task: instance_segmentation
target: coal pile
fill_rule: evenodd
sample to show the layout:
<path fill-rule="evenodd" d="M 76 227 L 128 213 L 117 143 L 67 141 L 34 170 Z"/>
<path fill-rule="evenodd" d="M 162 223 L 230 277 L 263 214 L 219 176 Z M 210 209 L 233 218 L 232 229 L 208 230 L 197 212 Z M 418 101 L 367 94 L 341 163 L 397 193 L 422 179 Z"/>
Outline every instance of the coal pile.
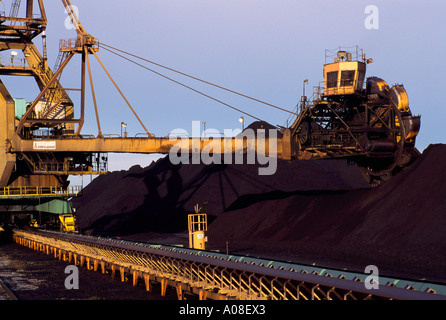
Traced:
<path fill-rule="evenodd" d="M 262 253 L 269 256 L 318 264 L 361 269 L 370 264 L 377 265 L 384 273 L 429 279 L 446 282 L 446 164 L 443 160 L 446 156 L 446 145 L 430 145 L 416 162 L 382 185 L 372 189 L 352 190 L 344 192 L 323 191 L 315 192 L 301 192 L 282 199 L 254 200 L 247 206 L 245 201 L 240 203 L 239 210 L 237 202 L 233 204 L 233 210 L 218 217 L 210 227 L 208 234 L 211 244 L 222 246 L 227 241 L 236 249 L 247 252 Z"/>
<path fill-rule="evenodd" d="M 268 197 L 282 197 L 300 190 L 351 190 L 359 188 L 368 188 L 357 167 L 341 160 L 325 161 L 288 161 L 278 160 L 276 174 L 269 176 L 258 176 L 259 165 L 237 164 L 186 164 L 173 165 L 167 156 L 145 168 L 134 166 L 128 171 L 113 172 L 95 179 L 83 190 L 81 197 L 72 200 L 76 209 L 79 226 L 82 232 L 113 235 L 126 235 L 144 232 L 180 232 L 187 229 L 187 214 L 194 212 L 194 207 L 197 203 L 212 218 L 230 210 L 237 200 L 242 201 L 252 196 L 261 199 Z"/>
<path fill-rule="evenodd" d="M 256 255 L 278 259 L 312 263 L 334 267 L 363 270 L 366 265 L 375 264 L 386 274 L 446 281 L 446 161 L 446 145 L 430 145 L 414 163 L 389 181 L 371 189 L 362 177 L 358 167 L 343 160 L 278 161 L 276 174 L 269 176 L 258 176 L 258 165 L 236 164 L 207 165 L 203 164 L 173 165 L 166 156 L 145 168 L 134 166 L 128 171 L 113 172 L 95 179 L 83 190 L 83 196 L 73 201 L 76 208 L 80 229 L 84 232 L 154 241 L 149 235 L 156 234 L 159 242 L 187 229 L 187 214 L 193 212 L 194 205 L 199 204 L 210 217 L 208 249 L 225 250 L 227 242 L 231 252 Z"/>
<path fill-rule="evenodd" d="M 299 190 L 349 190 L 367 187 L 357 167 L 343 160 L 323 161 L 291 161 L 278 160 L 275 175 L 258 175 L 260 164 L 251 164 L 245 159 L 244 164 L 212 164 L 172 164 L 168 155 L 145 168 L 135 165 L 127 171 L 113 172 L 97 178 L 84 189 L 81 197 L 72 200 L 76 209 L 79 226 L 83 232 L 107 235 L 129 235 L 150 232 L 172 233 L 187 230 L 187 214 L 193 212 L 196 203 L 210 215 L 210 219 L 226 211 L 240 197 L 248 195 L 262 195 L 266 193 L 287 193 Z M 246 128 L 254 130 L 261 129 L 277 129 L 264 121 L 256 121 Z"/>

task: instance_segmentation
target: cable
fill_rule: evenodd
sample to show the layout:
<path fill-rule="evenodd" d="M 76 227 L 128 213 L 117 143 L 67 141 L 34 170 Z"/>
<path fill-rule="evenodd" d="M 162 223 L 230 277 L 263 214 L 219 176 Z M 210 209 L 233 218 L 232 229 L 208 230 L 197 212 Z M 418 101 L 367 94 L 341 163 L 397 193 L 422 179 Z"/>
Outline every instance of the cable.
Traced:
<path fill-rule="evenodd" d="M 112 46 L 102 43 L 100 43 L 100 46 L 104 46 L 112 49 L 139 59 L 155 65 L 168 70 L 182 75 L 201 82 L 215 87 L 238 95 L 243 97 L 266 105 L 294 115 L 298 115 L 293 112 L 274 105 L 252 97 L 246 95 L 224 87 L 198 78 L 193 76 L 171 68 L 152 61 L 138 56 L 116 48 Z"/>
<path fill-rule="evenodd" d="M 184 84 L 167 76 L 160 73 L 141 64 L 122 55 L 113 51 L 103 47 L 103 49 L 112 53 L 122 58 L 139 66 L 160 76 L 166 79 L 182 86 L 186 88 L 204 96 L 208 98 L 226 106 L 230 108 L 246 115 L 260 121 L 265 121 L 253 115 L 243 111 L 226 103 L 222 101 L 212 97 L 202 92 Z"/>

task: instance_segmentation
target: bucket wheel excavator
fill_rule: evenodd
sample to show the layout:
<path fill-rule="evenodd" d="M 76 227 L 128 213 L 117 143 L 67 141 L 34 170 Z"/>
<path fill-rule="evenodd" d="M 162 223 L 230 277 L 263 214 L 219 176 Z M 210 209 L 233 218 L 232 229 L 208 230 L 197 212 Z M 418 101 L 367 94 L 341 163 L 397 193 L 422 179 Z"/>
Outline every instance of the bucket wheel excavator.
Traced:
<path fill-rule="evenodd" d="M 409 106 L 408 96 L 404 86 L 398 84 L 391 87 L 382 79 L 375 77 L 365 78 L 367 64 L 373 62 L 372 58 L 367 60 L 361 49 L 355 47 L 350 52 L 341 48 L 336 51 L 326 51 L 326 63 L 324 67 L 324 81 L 314 88 L 312 99 L 307 103 L 306 96 L 302 98 L 301 111 L 291 127 L 291 132 L 294 155 L 297 159 L 347 158 L 357 163 L 361 169 L 366 180 L 372 185 L 387 180 L 400 169 L 412 162 L 420 154 L 415 147 L 415 140 L 420 128 L 420 116 L 413 116 Z M 334 58 L 332 62 L 327 63 L 327 59 Z"/>
<path fill-rule="evenodd" d="M 68 176 L 73 175 L 97 175 L 107 173 L 107 153 L 168 153 L 177 143 L 183 143 L 191 152 L 199 152 L 212 143 L 212 139 L 188 138 L 157 138 L 148 131 L 97 55 L 100 47 L 108 51 L 113 47 L 100 44 L 98 40 L 86 32 L 68 0 L 62 2 L 76 30 L 77 39 L 60 40 L 58 59 L 53 70 L 49 67 L 46 55 L 46 40 L 45 31 L 47 23 L 43 0 L 23 0 L 26 6 L 26 17 L 18 17 L 21 0 L 13 0 L 10 15 L 0 14 L 0 54 L 9 53 L 10 58 L 0 60 L 0 75 L 33 77 L 41 91 L 31 103 L 13 98 L 0 79 L 0 140 L 3 145 L 0 150 L 0 223 L 5 222 L 6 218 L 23 215 L 28 221 L 30 215 L 38 218 L 35 224 L 44 225 L 56 215 L 63 229 L 73 231 L 72 211 L 67 198 L 77 195 L 77 191 L 69 188 Z M 296 118 L 291 127 L 282 127 L 280 138 L 266 142 L 277 144 L 277 157 L 286 160 L 345 158 L 357 163 L 368 181 L 373 185 L 389 178 L 397 171 L 411 162 L 419 154 L 414 145 L 420 126 L 420 116 L 412 116 L 406 91 L 402 85 L 389 86 L 384 80 L 374 77 L 365 79 L 366 65 L 372 61 L 366 58 L 360 49 L 355 48 L 353 52 L 340 49 L 335 53 L 334 60 L 324 65 L 324 81 L 313 89 L 313 96 L 310 100 L 303 96 L 299 112 L 293 113 Z M 89 56 L 95 56 L 145 131 L 146 137 L 104 137 L 101 130 L 89 60 Z M 83 136 L 81 132 L 84 122 L 86 79 L 88 73 L 98 129 L 97 137 Z M 62 72 L 75 54 L 81 55 L 81 76 L 79 89 L 67 89 L 59 82 Z M 213 148 L 214 153 L 221 154 L 235 150 L 238 137 L 226 137 L 220 149 Z M 75 118 L 75 107 L 68 94 L 69 90 L 81 91 L 79 118 Z M 33 42 L 38 36 L 42 37 L 43 55 Z M 243 140 L 242 145 L 246 151 L 247 141 Z M 42 212 L 49 213 L 46 221 Z"/>

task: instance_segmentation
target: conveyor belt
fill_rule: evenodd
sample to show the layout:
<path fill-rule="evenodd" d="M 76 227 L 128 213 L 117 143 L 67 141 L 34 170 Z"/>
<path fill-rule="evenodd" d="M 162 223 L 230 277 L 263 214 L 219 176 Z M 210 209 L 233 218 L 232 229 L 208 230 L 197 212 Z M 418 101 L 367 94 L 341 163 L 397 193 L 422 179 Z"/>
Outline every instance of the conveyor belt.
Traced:
<path fill-rule="evenodd" d="M 118 269 L 122 280 L 131 275 L 135 286 L 141 278 L 149 291 L 151 280 L 161 283 L 161 295 L 165 294 L 168 285 L 176 288 L 179 300 L 183 298 L 185 293 L 198 295 L 200 299 L 224 299 L 279 300 L 372 299 L 446 299 L 446 286 L 418 281 L 379 277 L 379 289 L 367 289 L 364 282 L 369 275 L 276 261 L 271 261 L 242 256 L 227 256 L 221 253 L 158 245 L 114 239 L 48 231 L 32 231 L 14 230 L 14 238 L 17 243 L 51 254 L 62 260 L 99 271 L 99 264 L 103 273 L 110 271 L 113 276 Z"/>

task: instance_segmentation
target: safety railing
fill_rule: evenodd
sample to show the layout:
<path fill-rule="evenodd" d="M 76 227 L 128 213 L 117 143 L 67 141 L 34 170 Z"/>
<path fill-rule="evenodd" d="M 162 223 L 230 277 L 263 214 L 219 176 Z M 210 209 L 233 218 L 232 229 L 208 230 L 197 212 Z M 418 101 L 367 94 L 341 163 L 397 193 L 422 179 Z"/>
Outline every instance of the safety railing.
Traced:
<path fill-rule="evenodd" d="M 335 49 L 326 49 L 325 52 L 325 64 L 331 63 L 334 59 L 338 57 L 338 52 L 341 51 L 345 51 L 346 53 L 350 53 L 351 57 L 351 61 L 359 61 L 364 60 L 363 57 L 363 49 L 359 48 L 359 46 L 355 46 L 351 47 L 339 47 Z"/>
<path fill-rule="evenodd" d="M 321 81 L 318 86 L 313 86 L 313 92 L 312 101 L 320 100 L 324 95 L 345 95 L 354 93 L 359 92 L 366 89 L 366 82 L 364 81 L 359 82 L 358 80 L 350 79 L 346 79 L 339 81 L 335 81 L 333 84 L 328 81 Z"/>
<path fill-rule="evenodd" d="M 72 186 L 67 188 L 59 187 L 37 187 L 23 186 L 21 187 L 4 187 L 0 188 L 0 198 L 6 198 L 41 197 L 51 196 L 62 197 L 75 197 L 82 190 L 82 186 Z"/>
<path fill-rule="evenodd" d="M 0 67 L 4 67 L 3 68 L 7 67 L 22 68 L 26 68 L 30 66 L 25 58 L 14 58 L 13 56 L 9 57 L 0 56 Z"/>
<path fill-rule="evenodd" d="M 76 39 L 71 38 L 73 39 L 60 39 L 59 42 L 59 51 L 62 52 L 69 52 L 75 50 L 81 50 L 83 44 L 80 38 L 74 38 Z M 91 46 L 94 51 L 98 51 L 99 49 L 99 41 L 95 41 L 95 43 Z"/>

